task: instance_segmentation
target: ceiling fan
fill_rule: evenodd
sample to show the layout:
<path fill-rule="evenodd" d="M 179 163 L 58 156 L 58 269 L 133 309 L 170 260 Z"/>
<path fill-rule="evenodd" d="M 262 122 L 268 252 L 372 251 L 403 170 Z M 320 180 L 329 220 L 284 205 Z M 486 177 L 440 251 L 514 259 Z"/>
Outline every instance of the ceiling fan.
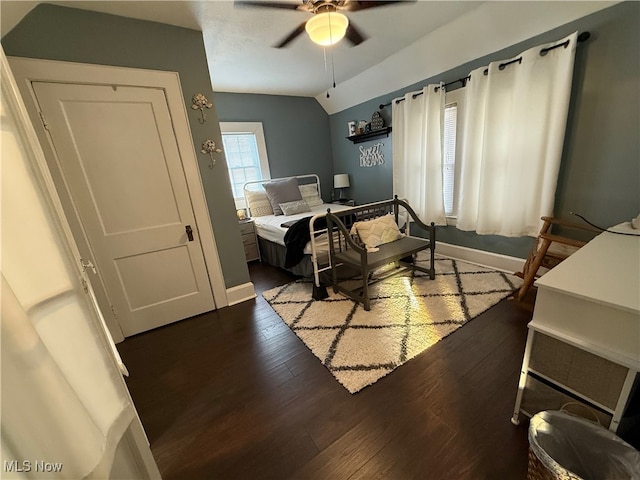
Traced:
<path fill-rule="evenodd" d="M 299 2 L 267 1 L 253 0 L 236 0 L 236 5 L 243 6 L 277 9 L 297 10 L 310 13 L 314 16 L 300 25 L 281 41 L 273 47 L 281 48 L 286 46 L 306 30 L 312 41 L 324 46 L 333 45 L 344 37 L 354 46 L 364 42 L 367 37 L 357 29 L 341 11 L 352 12 L 395 4 L 410 3 L 416 0 L 365 1 L 351 0 L 303 0 Z"/>

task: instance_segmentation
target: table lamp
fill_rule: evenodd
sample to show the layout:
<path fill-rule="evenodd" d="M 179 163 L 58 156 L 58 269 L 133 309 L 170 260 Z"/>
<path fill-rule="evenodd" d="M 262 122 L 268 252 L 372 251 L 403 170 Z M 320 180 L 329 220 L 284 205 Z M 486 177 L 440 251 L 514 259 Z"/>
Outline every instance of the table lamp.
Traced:
<path fill-rule="evenodd" d="M 339 200 L 344 200 L 344 189 L 350 187 L 349 176 L 348 174 L 334 174 L 334 189 L 339 189 Z"/>

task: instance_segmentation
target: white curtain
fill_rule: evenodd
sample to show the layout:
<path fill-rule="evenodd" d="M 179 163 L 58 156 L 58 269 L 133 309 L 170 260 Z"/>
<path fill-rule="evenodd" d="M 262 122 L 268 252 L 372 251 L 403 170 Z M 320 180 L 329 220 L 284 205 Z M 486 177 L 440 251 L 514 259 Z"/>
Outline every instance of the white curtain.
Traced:
<path fill-rule="evenodd" d="M 443 190 L 443 142 L 444 88 L 440 85 L 428 85 L 420 92 L 407 93 L 403 98 L 392 101 L 393 134 L 393 192 L 400 198 L 406 199 L 423 221 L 446 225 Z"/>
<path fill-rule="evenodd" d="M 541 226 L 540 216 L 552 215 L 558 174 L 561 158 L 571 88 L 577 33 L 560 41 L 535 47 L 510 60 L 495 62 L 471 72 L 471 78 L 466 87 L 465 110 L 463 122 L 464 135 L 462 148 L 457 218 L 457 227 L 462 230 L 471 230 L 481 234 L 496 234 L 506 236 L 536 236 Z M 568 45 L 550 50 L 543 57 L 540 50 L 568 40 Z M 499 66 L 520 58 L 512 64 Z"/>

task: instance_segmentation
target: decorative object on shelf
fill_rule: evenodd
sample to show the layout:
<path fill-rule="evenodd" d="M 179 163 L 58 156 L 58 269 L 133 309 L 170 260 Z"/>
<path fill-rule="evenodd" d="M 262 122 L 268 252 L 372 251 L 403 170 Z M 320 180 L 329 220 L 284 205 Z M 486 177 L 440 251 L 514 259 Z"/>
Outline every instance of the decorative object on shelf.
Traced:
<path fill-rule="evenodd" d="M 344 137 L 355 143 L 360 143 L 381 137 L 388 137 L 390 132 L 392 131 L 392 127 L 384 127 L 380 129 L 376 130 L 372 130 L 368 133 L 357 134 L 352 136 Z"/>
<path fill-rule="evenodd" d="M 370 147 L 366 148 L 362 146 L 359 147 L 360 153 L 360 167 L 372 167 L 382 165 L 385 163 L 384 154 L 381 148 L 385 145 L 381 142 L 379 142 L 374 145 Z"/>
<path fill-rule="evenodd" d="M 371 121 L 371 130 L 373 131 L 382 129 L 385 125 L 384 124 L 384 120 L 381 115 L 382 114 L 378 111 L 377 111 L 373 113 Z"/>
<path fill-rule="evenodd" d="M 210 155 L 211 162 L 209 168 L 213 168 L 216 162 L 214 157 L 214 153 L 220 153 L 223 151 L 219 148 L 217 148 L 215 142 L 212 140 L 206 140 L 202 145 L 201 153 Z"/>
<path fill-rule="evenodd" d="M 365 130 L 367 123 L 365 120 L 362 120 L 358 122 L 357 130 L 357 134 L 361 134 L 365 133 Z"/>
<path fill-rule="evenodd" d="M 349 122 L 348 123 L 348 135 L 351 136 L 352 136 L 356 134 L 356 123 L 353 121 Z"/>
<path fill-rule="evenodd" d="M 238 209 L 236 213 L 237 213 L 237 217 L 239 221 L 245 220 L 247 218 L 246 215 L 246 210 L 244 209 Z"/>
<path fill-rule="evenodd" d="M 348 188 L 350 187 L 349 174 L 334 174 L 334 189 L 339 190 L 339 195 L 338 199 L 340 200 L 344 199 L 344 189 Z"/>
<path fill-rule="evenodd" d="M 212 109 L 213 105 L 203 94 L 199 93 L 192 96 L 192 104 L 191 108 L 195 110 L 200 110 L 202 117 L 198 120 L 200 124 L 204 124 L 206 121 L 206 114 L 204 109 Z"/>

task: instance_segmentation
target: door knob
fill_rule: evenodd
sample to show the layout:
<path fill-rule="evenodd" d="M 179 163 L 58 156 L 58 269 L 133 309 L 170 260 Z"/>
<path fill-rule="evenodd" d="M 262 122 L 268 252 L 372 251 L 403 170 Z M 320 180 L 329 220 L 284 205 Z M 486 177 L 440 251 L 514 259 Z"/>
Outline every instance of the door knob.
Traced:
<path fill-rule="evenodd" d="M 186 225 L 185 229 L 189 241 L 194 241 L 193 232 L 192 228 L 190 225 Z"/>

